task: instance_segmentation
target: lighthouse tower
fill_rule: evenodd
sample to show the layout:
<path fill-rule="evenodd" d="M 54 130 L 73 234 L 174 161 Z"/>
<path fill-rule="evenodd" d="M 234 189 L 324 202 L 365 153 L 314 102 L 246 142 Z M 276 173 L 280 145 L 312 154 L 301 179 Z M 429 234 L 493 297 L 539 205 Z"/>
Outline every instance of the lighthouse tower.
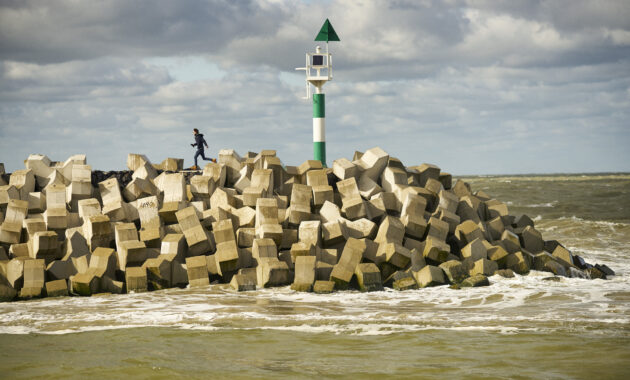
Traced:
<path fill-rule="evenodd" d="M 323 85 L 328 81 L 332 80 L 333 76 L 332 63 L 332 55 L 330 54 L 328 45 L 329 41 L 340 41 L 329 20 L 327 18 L 314 41 L 326 41 L 326 51 L 322 53 L 320 45 L 315 48 L 315 53 L 306 53 L 306 66 L 301 68 L 296 68 L 296 70 L 302 70 L 306 71 L 306 99 L 311 98 L 311 85 L 315 87 L 315 91 L 312 95 L 313 101 L 313 152 L 314 160 L 318 160 L 322 162 L 323 167 L 327 167 L 326 162 L 325 118 L 325 95 L 322 91 Z"/>

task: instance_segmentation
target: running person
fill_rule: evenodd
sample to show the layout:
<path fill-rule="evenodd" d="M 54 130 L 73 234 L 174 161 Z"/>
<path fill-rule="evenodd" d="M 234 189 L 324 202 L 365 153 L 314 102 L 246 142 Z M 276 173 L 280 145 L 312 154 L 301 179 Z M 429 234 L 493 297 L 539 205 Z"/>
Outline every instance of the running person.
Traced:
<path fill-rule="evenodd" d="M 209 146 L 204 138 L 204 135 L 199 133 L 199 131 L 196 127 L 193 132 L 195 139 L 195 143 L 190 145 L 197 148 L 196 152 L 194 156 L 194 168 L 199 169 L 197 161 L 199 156 L 204 160 L 213 162 L 212 158 L 206 158 L 204 152 L 204 146 L 207 147 Z"/>

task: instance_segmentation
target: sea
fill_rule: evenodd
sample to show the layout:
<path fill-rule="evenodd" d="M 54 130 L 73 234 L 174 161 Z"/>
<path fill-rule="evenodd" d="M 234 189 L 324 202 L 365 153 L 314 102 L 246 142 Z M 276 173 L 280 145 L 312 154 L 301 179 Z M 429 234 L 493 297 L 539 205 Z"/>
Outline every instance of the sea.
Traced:
<path fill-rule="evenodd" d="M 445 286 L 400 292 L 389 289 L 371 293 L 346 291 L 325 295 L 295 292 L 285 287 L 237 293 L 224 284 L 194 289 L 176 289 L 136 294 L 44 299 L 0 304 L 0 379 L 78 379 L 89 378 L 168 379 L 181 378 L 206 379 L 293 379 L 297 378 L 390 379 L 630 379 L 630 173 L 602 174 L 487 176 L 462 177 L 477 191 L 482 191 L 507 204 L 512 215 L 529 214 L 546 240 L 556 239 L 590 263 L 606 264 L 617 274 L 606 280 L 563 278 L 552 282 L 549 273 L 533 271 L 528 275 L 511 278 L 490 277 L 491 286 L 456 290 Z"/>

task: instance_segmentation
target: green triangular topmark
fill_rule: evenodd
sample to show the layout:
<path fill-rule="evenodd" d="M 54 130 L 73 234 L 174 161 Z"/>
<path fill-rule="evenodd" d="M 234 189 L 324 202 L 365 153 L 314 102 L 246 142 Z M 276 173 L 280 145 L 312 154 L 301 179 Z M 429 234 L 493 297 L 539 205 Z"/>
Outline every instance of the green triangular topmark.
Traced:
<path fill-rule="evenodd" d="M 334 29 L 332 25 L 329 21 L 330 20 L 326 19 L 325 23 L 324 23 L 315 39 L 315 41 L 324 41 L 328 42 L 331 41 L 340 41 L 340 40 Z"/>

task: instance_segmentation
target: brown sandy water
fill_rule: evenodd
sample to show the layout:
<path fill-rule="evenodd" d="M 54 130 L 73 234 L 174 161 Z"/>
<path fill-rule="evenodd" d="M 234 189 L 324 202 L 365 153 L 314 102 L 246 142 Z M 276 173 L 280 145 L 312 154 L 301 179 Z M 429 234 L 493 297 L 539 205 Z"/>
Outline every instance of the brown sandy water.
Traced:
<path fill-rule="evenodd" d="M 0 304 L 0 378 L 229 378 L 396 378 L 621 379 L 630 376 L 630 175 L 551 176 L 467 177 L 472 186 L 508 203 L 512 214 L 526 213 L 533 218 L 546 239 L 557 239 L 592 263 L 607 264 L 618 273 L 609 280 L 562 279 L 558 282 L 542 281 L 549 274 L 538 272 L 509 279 L 493 276 L 490 287 L 460 290 L 441 287 L 402 292 L 390 290 L 375 293 L 341 292 L 329 295 L 294 293 L 288 287 L 236 293 L 223 284 L 201 289 L 173 289 L 143 294 L 109 295 L 87 298 L 59 298 Z"/>

